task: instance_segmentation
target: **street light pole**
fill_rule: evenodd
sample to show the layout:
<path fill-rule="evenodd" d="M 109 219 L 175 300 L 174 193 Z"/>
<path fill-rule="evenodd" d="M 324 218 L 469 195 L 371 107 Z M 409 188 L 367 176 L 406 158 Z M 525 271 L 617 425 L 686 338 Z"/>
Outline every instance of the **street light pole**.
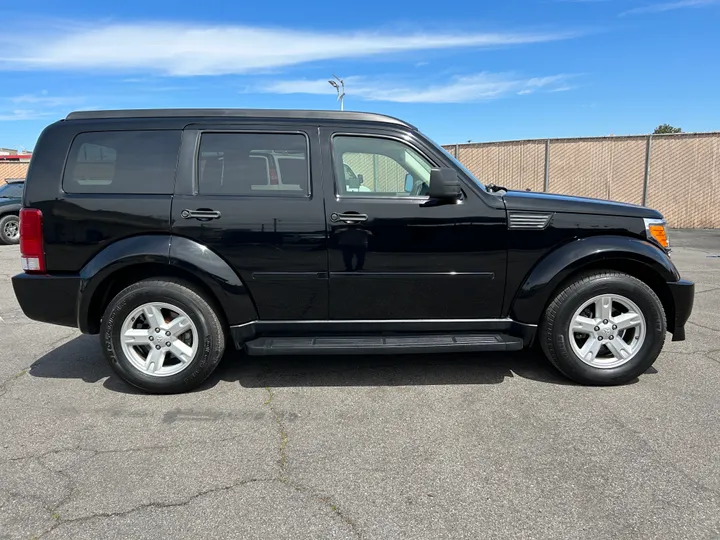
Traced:
<path fill-rule="evenodd" d="M 329 84 L 335 88 L 338 94 L 338 100 L 340 104 L 340 110 L 344 112 L 344 106 L 345 88 L 344 81 L 335 75 L 333 73 L 334 80 L 328 80 Z"/>

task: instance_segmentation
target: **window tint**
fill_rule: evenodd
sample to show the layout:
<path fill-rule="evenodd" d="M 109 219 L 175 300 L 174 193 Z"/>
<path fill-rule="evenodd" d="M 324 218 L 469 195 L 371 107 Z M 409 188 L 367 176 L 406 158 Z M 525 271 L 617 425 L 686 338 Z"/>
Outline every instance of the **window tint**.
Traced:
<path fill-rule="evenodd" d="M 202 135 L 198 163 L 199 193 L 219 195 L 254 195 L 307 196 L 309 192 L 308 149 L 306 136 L 299 134 L 219 133 L 207 133 Z"/>
<path fill-rule="evenodd" d="M 387 139 L 367 137 L 338 136 L 333 139 L 334 158 L 338 191 L 342 196 L 427 196 L 432 164 L 410 147 L 398 141 Z"/>
<path fill-rule="evenodd" d="M 0 197 L 13 198 L 18 198 L 22 197 L 23 191 L 24 183 L 13 183 L 11 184 L 7 184 L 0 189 Z"/>
<path fill-rule="evenodd" d="M 63 189 L 69 193 L 159 194 L 171 194 L 173 190 L 176 166 L 180 142 L 180 131 L 112 131 L 83 133 L 78 135 L 73 142 L 63 180 Z"/>

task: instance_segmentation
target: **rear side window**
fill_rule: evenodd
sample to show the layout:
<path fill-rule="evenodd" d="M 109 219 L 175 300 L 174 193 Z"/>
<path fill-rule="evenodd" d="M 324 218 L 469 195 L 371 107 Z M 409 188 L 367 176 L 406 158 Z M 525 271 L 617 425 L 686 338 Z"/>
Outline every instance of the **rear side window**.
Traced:
<path fill-rule="evenodd" d="M 143 194 L 172 194 L 181 135 L 181 131 L 109 131 L 80 133 L 73 141 L 63 178 L 63 190 L 69 193 Z"/>
<path fill-rule="evenodd" d="M 307 138 L 301 134 L 241 133 L 204 133 L 201 138 L 198 160 L 198 190 L 201 195 L 242 195 L 309 196 L 309 167 Z"/>

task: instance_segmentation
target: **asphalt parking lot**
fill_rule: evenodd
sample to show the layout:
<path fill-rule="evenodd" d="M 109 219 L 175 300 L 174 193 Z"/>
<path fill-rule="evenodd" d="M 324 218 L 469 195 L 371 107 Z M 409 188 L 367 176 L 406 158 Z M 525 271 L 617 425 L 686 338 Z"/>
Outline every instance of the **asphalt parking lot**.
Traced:
<path fill-rule="evenodd" d="M 675 232 L 673 257 L 684 276 L 697 282 L 695 308 L 684 342 L 668 343 L 654 367 L 633 384 L 612 388 L 589 388 L 571 384 L 534 353 L 386 358 L 228 358 L 201 391 L 178 396 L 154 396 L 138 393 L 109 372 L 95 337 L 27 320 L 16 303 L 9 278 L 20 268 L 17 247 L 0 247 L 0 539 L 196 538 L 504 538 L 719 538 L 720 526 L 720 231 Z"/>

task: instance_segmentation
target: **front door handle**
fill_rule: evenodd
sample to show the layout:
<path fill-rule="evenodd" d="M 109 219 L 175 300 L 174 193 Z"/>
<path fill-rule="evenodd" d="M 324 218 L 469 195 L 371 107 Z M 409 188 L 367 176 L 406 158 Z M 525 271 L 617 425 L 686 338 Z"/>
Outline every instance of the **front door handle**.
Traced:
<path fill-rule="evenodd" d="M 345 223 L 360 223 L 364 222 L 368 220 L 368 215 L 364 214 L 354 213 L 333 213 L 330 217 L 333 222 L 341 221 Z"/>
<path fill-rule="evenodd" d="M 217 219 L 221 217 L 221 212 L 208 209 L 202 209 L 194 210 L 184 209 L 181 213 L 181 217 L 185 219 L 197 219 L 202 221 L 206 221 L 214 219 Z"/>

